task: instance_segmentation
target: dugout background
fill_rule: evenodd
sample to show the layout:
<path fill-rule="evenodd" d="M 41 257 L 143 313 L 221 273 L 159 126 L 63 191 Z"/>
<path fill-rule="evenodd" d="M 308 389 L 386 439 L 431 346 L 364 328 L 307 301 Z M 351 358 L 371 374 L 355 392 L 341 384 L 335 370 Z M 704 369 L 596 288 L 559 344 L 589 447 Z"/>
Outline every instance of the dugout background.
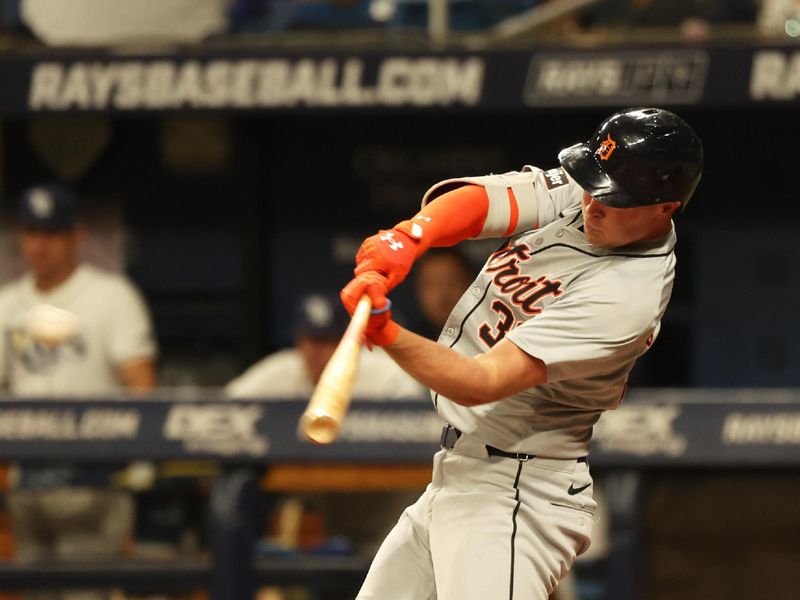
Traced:
<path fill-rule="evenodd" d="M 125 249 L 128 271 L 151 302 L 165 362 L 174 357 L 205 360 L 216 354 L 240 366 L 291 342 L 285 315 L 301 292 L 340 286 L 348 274 L 354 244 L 375 228 L 387 227 L 415 211 L 426 188 L 443 178 L 515 170 L 528 163 L 550 169 L 559 149 L 586 138 L 613 108 L 436 114 L 228 116 L 186 115 L 137 117 L 59 116 L 7 119 L 2 128 L 3 201 L 7 209 L 17 193 L 33 182 L 57 177 L 69 167 L 89 212 L 119 211 L 128 233 Z M 789 386 L 798 383 L 797 317 L 792 307 L 800 300 L 796 227 L 800 218 L 792 182 L 798 131 L 796 109 L 705 109 L 677 109 L 696 129 L 705 143 L 706 165 L 701 185 L 688 208 L 676 221 L 680 237 L 678 274 L 672 302 L 659 341 L 635 371 L 639 384 L 658 386 Z M 75 145 L 62 142 L 66 135 L 86 147 L 85 165 L 73 168 Z M 415 304 L 402 287 L 400 312 L 413 313 Z"/>

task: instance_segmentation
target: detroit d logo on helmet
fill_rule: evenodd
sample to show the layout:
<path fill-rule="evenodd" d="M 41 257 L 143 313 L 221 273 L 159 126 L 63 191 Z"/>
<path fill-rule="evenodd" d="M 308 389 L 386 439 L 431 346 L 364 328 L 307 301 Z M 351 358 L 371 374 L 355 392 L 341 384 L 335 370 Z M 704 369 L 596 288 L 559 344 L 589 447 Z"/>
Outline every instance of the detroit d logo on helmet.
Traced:
<path fill-rule="evenodd" d="M 601 160 L 608 160 L 616 149 L 617 145 L 616 141 L 612 139 L 610 134 L 608 134 L 607 138 L 601 141 L 600 145 L 596 151 L 596 153 Z"/>

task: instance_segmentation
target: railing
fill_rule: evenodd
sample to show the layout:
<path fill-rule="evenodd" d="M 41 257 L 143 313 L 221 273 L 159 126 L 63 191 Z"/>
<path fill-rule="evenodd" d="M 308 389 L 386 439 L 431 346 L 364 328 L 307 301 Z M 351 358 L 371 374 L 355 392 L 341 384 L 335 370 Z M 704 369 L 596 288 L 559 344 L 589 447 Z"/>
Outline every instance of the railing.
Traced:
<path fill-rule="evenodd" d="M 437 446 L 442 422 L 427 400 L 371 402 L 359 399 L 353 404 L 338 441 L 325 447 L 311 444 L 298 433 L 297 424 L 305 402 L 228 400 L 212 393 L 176 400 L 167 398 L 82 401 L 0 399 L 0 459 L 5 460 L 50 460 L 112 462 L 132 460 L 208 459 L 231 465 L 264 465 L 268 463 L 344 462 L 349 463 L 428 463 Z M 591 456 L 593 467 L 685 467 L 754 464 L 769 466 L 800 466 L 800 452 L 787 451 L 800 446 L 800 390 L 796 389 L 639 389 L 630 391 L 621 408 L 604 414 L 595 429 Z"/>

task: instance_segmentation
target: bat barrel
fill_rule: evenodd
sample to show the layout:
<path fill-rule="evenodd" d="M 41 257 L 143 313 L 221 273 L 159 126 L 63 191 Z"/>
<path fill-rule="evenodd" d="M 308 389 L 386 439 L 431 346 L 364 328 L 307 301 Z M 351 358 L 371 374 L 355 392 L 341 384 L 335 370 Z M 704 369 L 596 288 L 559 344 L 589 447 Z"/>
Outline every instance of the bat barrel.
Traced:
<path fill-rule="evenodd" d="M 362 344 L 362 337 L 370 316 L 371 304 L 369 297 L 365 295 L 360 300 L 349 325 L 340 342 L 322 373 L 306 410 L 300 420 L 299 427 L 308 439 L 315 443 L 322 444 L 331 443 L 337 436 L 350 402 L 352 390 L 357 374 Z"/>
<path fill-rule="evenodd" d="M 340 423 L 332 416 L 319 409 L 315 410 L 312 409 L 305 412 L 302 417 L 301 422 L 301 429 L 312 442 L 319 444 L 326 444 L 330 443 L 337 437 L 340 427 Z"/>

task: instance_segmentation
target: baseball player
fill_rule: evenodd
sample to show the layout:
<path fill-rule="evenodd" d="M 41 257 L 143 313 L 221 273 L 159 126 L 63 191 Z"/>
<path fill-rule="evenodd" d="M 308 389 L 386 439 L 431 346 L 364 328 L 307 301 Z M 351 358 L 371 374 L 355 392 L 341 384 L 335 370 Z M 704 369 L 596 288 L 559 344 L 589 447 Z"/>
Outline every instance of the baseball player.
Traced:
<path fill-rule="evenodd" d="M 590 140 L 560 151 L 559 167 L 545 171 L 528 165 L 519 172 L 443 181 L 426 192 L 419 214 L 365 240 L 356 257 L 355 277 L 340 294 L 350 312 L 365 292 L 375 307 L 365 335 L 370 343 L 383 347 L 400 366 L 431 390 L 434 407 L 447 423 L 434 461 L 432 481 L 416 503 L 407 508 L 380 548 L 358 596 L 362 600 L 499 600 L 545 600 L 590 542 L 595 506 L 587 458 L 592 428 L 603 411 L 619 406 L 632 365 L 654 342 L 670 296 L 675 269 L 673 213 L 688 203 L 700 179 L 703 159 L 702 144 L 692 129 L 679 116 L 657 108 L 636 108 L 616 113 L 603 122 Z M 428 247 L 453 245 L 468 238 L 505 238 L 451 313 L 436 344 L 392 322 L 388 292 L 403 280 L 414 262 Z"/>

